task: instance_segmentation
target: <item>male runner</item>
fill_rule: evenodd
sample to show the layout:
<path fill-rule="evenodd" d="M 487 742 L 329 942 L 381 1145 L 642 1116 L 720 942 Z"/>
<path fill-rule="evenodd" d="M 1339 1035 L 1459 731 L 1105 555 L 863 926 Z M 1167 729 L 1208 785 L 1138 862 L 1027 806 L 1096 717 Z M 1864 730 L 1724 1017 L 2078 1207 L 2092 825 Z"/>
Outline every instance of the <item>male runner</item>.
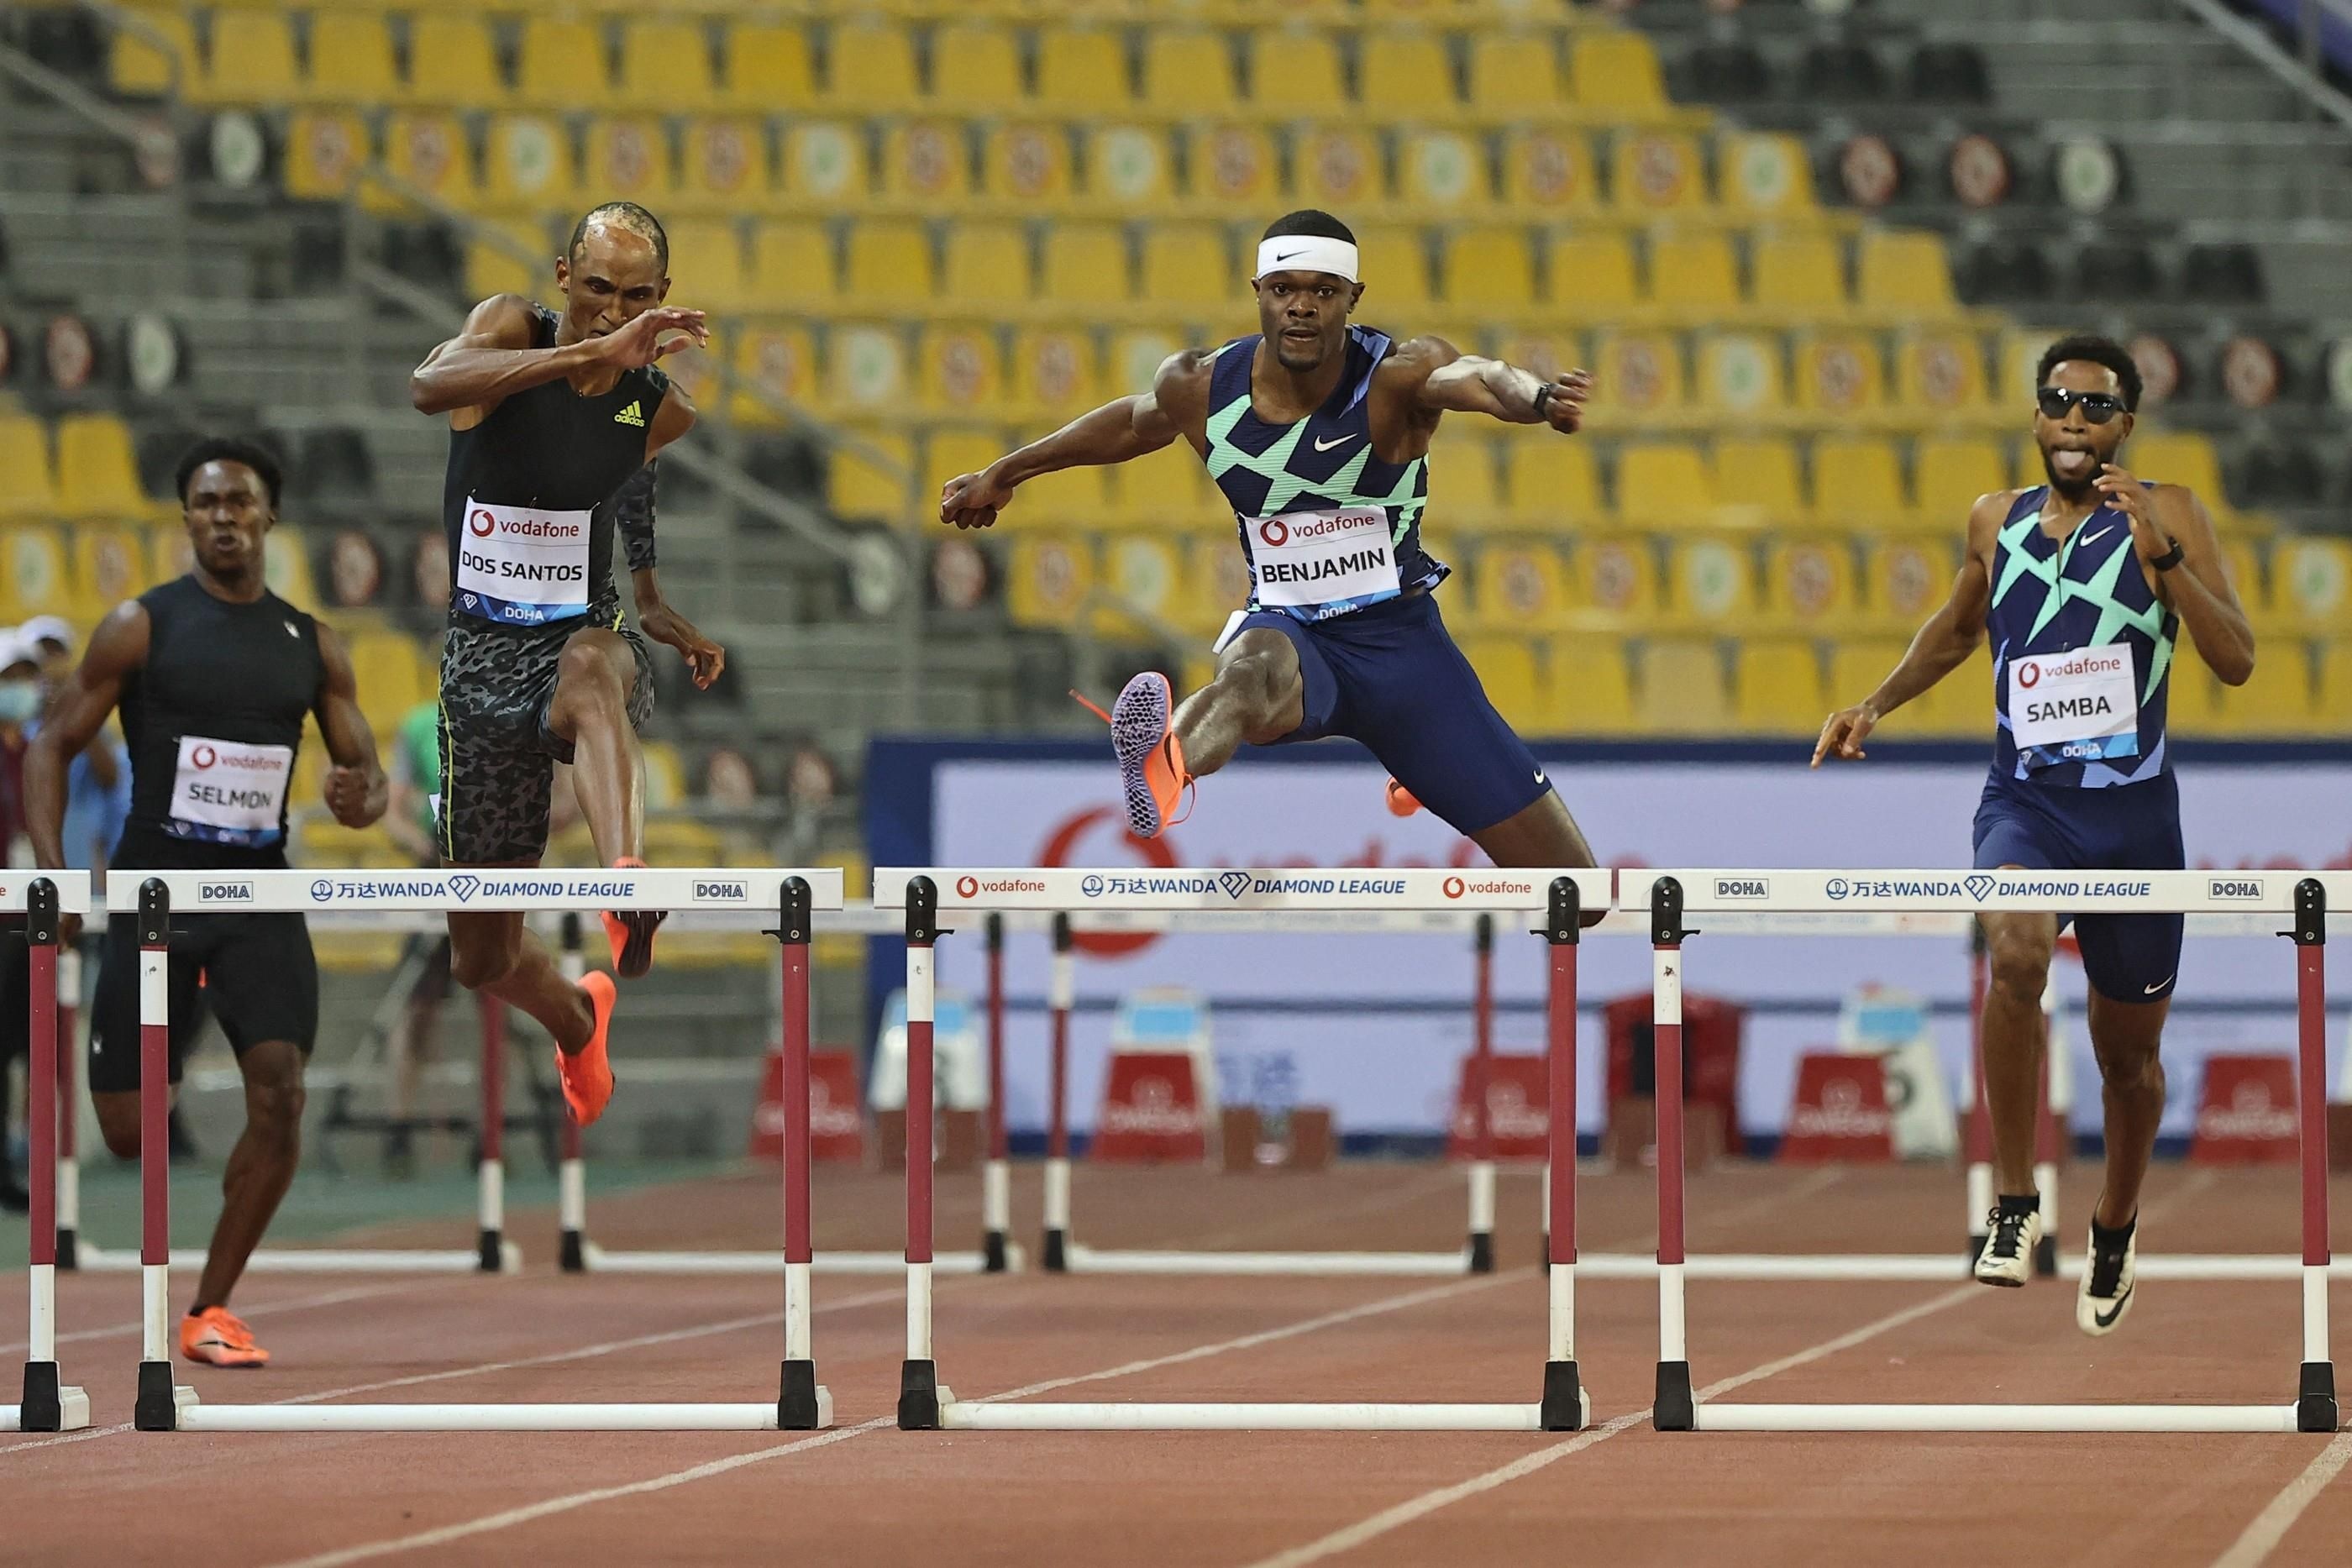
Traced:
<path fill-rule="evenodd" d="M 2183 486 L 2140 481 L 2114 461 L 2133 428 L 2142 378 L 2126 349 L 2104 337 L 2076 336 L 2054 343 L 2042 358 L 2033 428 L 2049 483 L 1980 497 L 1969 517 L 1967 552 L 1948 602 L 1922 627 L 1897 667 L 1868 699 L 1829 716 L 1811 760 L 1863 758 L 1864 740 L 1884 717 L 1960 665 L 1984 635 L 1993 639 L 1996 729 L 1993 765 L 1974 821 L 1977 869 L 2177 870 L 2185 864 L 2177 783 L 2166 755 L 2168 674 L 2184 622 L 2199 655 L 2226 685 L 2242 685 L 2253 670 L 2252 632 L 2228 579 L 2207 508 Z M 2101 1336 L 2119 1324 L 2134 1296 L 2137 1201 L 2166 1099 L 2158 1046 L 2182 950 L 2179 915 L 2086 915 L 2074 919 L 2089 988 L 2088 1028 L 2103 1079 L 2106 1164 L 2076 1311 L 2083 1332 Z M 2000 1196 L 1975 1276 L 1988 1285 L 2022 1286 L 2043 1227 L 2032 1167 L 2044 1040 L 2040 1003 L 2063 915 L 1985 914 L 1991 979 L 1982 1015 L 1983 1068 Z"/>
<path fill-rule="evenodd" d="M 692 403 L 656 366 L 665 354 L 708 339 L 703 312 L 667 307 L 668 245 L 660 223 L 635 204 L 609 203 L 583 215 L 554 275 L 566 304 L 561 316 L 515 295 L 495 296 L 474 308 L 461 334 L 436 348 L 411 376 L 415 407 L 448 416 L 452 433 L 444 504 L 454 583 L 442 668 L 440 852 L 453 866 L 535 867 L 547 846 L 553 764 L 575 763 L 573 785 L 601 861 L 611 866 L 643 866 L 643 764 L 635 732 L 651 712 L 655 686 L 644 636 L 678 649 L 703 689 L 723 670 L 725 653 L 664 602 L 655 572 L 653 456 L 694 424 Z M 583 1126 L 600 1115 L 613 1090 L 605 1041 L 615 989 L 601 971 L 577 985 L 564 979 L 520 913 L 451 912 L 454 976 L 530 1014 L 553 1036 L 562 1091 Z M 616 972 L 627 978 L 647 972 L 658 913 L 605 915 Z M 642 637 L 625 626 L 611 576 L 612 532 L 616 519 L 625 540 Z"/>
<path fill-rule="evenodd" d="M 71 863 L 64 838 L 68 765 L 119 707 L 131 758 L 131 811 L 110 861 L 112 869 L 236 871 L 285 868 L 288 796 L 306 715 L 315 715 L 331 759 L 323 798 L 338 821 L 355 829 L 374 822 L 385 810 L 385 783 L 346 651 L 334 632 L 267 590 L 264 545 L 281 496 L 279 468 L 268 454 L 238 440 L 205 440 L 183 457 L 176 475 L 194 559 L 192 571 L 115 609 L 101 623 L 27 754 L 27 821 L 37 863 L 46 870 Z M 223 1366 L 260 1366 L 269 1359 L 226 1302 L 292 1179 L 298 1158 L 304 1067 L 318 1026 L 318 973 L 305 920 L 299 913 L 175 915 L 169 967 L 172 1083 L 199 1024 L 198 980 L 237 1058 L 246 1086 L 247 1124 L 223 1175 L 223 1207 L 180 1342 L 184 1357 Z M 140 956 L 135 914 L 112 915 L 93 1011 L 88 1077 L 105 1144 L 120 1157 L 137 1157 L 141 1146 Z"/>
<path fill-rule="evenodd" d="M 1495 709 L 1444 626 L 1432 591 L 1450 572 L 1421 545 L 1430 444 L 1443 413 L 1454 410 L 1575 433 L 1590 382 L 1580 371 L 1550 381 L 1427 336 L 1402 342 L 1349 319 L 1366 287 L 1352 232 L 1328 213 L 1293 212 L 1266 229 L 1253 279 L 1262 330 L 1214 350 L 1186 350 L 1161 365 L 1151 392 L 1118 400 L 944 487 L 941 519 L 961 528 L 989 527 L 1022 482 L 1071 466 L 1124 463 L 1184 438 L 1201 455 L 1234 508 L 1254 588 L 1220 642 L 1215 678 L 1175 708 L 1167 677 L 1146 672 L 1127 684 L 1110 716 L 1132 830 L 1150 838 L 1168 825 L 1187 785 L 1223 767 L 1244 741 L 1265 746 L 1346 735 L 1367 746 L 1403 789 L 1476 842 L 1498 867 L 1584 867 L 1594 863 L 1590 848 L 1533 757 Z"/>

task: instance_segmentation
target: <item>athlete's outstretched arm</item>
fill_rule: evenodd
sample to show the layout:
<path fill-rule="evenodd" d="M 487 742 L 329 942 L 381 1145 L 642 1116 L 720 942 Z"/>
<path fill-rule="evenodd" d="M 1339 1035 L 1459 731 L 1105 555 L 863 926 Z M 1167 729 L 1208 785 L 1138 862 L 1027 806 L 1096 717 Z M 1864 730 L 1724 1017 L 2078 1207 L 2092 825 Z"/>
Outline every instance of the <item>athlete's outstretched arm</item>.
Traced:
<path fill-rule="evenodd" d="M 1456 412 L 1483 413 L 1508 423 L 1530 424 L 1546 423 L 1566 434 L 1578 431 L 1591 382 L 1589 373 L 1580 369 L 1564 371 L 1549 381 L 1503 361 L 1459 353 L 1440 339 L 1425 338 L 1408 343 L 1400 357 L 1429 364 L 1418 391 L 1416 407 L 1428 414 Z"/>
<path fill-rule="evenodd" d="M 1083 415 L 1055 433 L 1003 456 L 981 473 L 957 476 L 942 486 L 940 520 L 959 528 L 988 528 L 1019 485 L 1042 475 L 1078 466 L 1118 465 L 1163 448 L 1181 436 L 1204 428 L 1210 369 L 1215 356 L 1207 350 L 1187 350 L 1170 357 L 1158 370 L 1151 391 L 1116 400 Z"/>
<path fill-rule="evenodd" d="M 118 606 L 98 625 L 80 662 L 52 703 L 26 752 L 23 762 L 25 826 L 40 869 L 62 869 L 66 863 L 62 831 L 68 798 L 68 771 L 71 759 L 89 745 L 119 703 L 124 681 L 145 663 L 150 642 L 150 620 L 144 606 L 133 600 Z"/>
<path fill-rule="evenodd" d="M 411 374 L 412 403 L 428 415 L 471 409 L 476 423 L 505 397 L 593 367 L 639 369 L 691 342 L 707 342 L 708 331 L 703 312 L 666 307 L 648 309 L 620 329 L 604 336 L 543 349 L 532 347 L 535 308 L 522 297 L 500 294 L 476 305 L 459 335 L 436 346 Z M 677 332 L 683 335 L 664 341 L 664 332 Z"/>
<path fill-rule="evenodd" d="M 2182 620 L 2200 655 L 2224 685 L 2240 687 L 2251 677 L 2254 665 L 2254 644 L 2250 622 L 2230 580 L 2210 514 L 2194 494 L 2182 486 L 2160 484 L 2152 492 L 2124 469 L 2108 464 L 2095 484 L 2107 504 L 2126 515 L 2139 558 L 2152 567 L 2178 544 L 2182 556 L 2172 570 L 2156 573 L 2161 592 Z"/>
<path fill-rule="evenodd" d="M 332 629 L 319 622 L 316 632 L 324 672 L 314 709 L 331 766 L 326 773 L 322 797 L 339 823 L 352 829 L 367 828 L 383 816 L 389 801 L 388 781 L 380 762 L 374 736 L 358 704 L 355 675 L 347 650 Z"/>
<path fill-rule="evenodd" d="M 1967 552 L 1947 601 L 1920 628 L 1895 668 L 1865 701 L 1832 714 L 1825 723 L 1811 762 L 1816 768 L 1825 759 L 1864 759 L 1863 742 L 1885 716 L 1922 694 L 1962 664 L 1983 638 L 1990 602 L 1990 562 L 1993 540 L 2016 491 L 1991 493 L 1979 498 L 1969 516 Z"/>

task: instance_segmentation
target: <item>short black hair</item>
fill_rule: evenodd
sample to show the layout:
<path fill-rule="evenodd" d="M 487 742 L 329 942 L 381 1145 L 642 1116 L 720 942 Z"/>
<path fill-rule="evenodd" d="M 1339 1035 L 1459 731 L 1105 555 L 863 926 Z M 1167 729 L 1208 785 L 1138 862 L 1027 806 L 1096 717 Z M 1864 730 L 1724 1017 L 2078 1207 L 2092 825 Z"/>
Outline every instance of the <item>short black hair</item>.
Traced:
<path fill-rule="evenodd" d="M 2116 373 L 2125 409 L 2135 413 L 2143 391 L 2143 377 L 2127 348 L 2109 338 L 2095 334 L 2072 334 L 2052 344 L 2041 358 L 2036 375 L 2036 388 L 2046 385 L 2054 366 L 2065 361 L 2081 361 L 2100 364 Z"/>
<path fill-rule="evenodd" d="M 1261 239 L 1292 236 L 1323 237 L 1355 244 L 1356 236 L 1347 225 L 1332 214 L 1318 209 L 1301 209 L 1286 214 L 1270 224 Z"/>
<path fill-rule="evenodd" d="M 179 459 L 175 472 L 175 495 L 184 507 L 186 503 L 189 483 L 198 469 L 209 463 L 223 461 L 239 464 L 252 470 L 263 486 L 270 510 L 278 511 L 282 493 L 282 469 L 275 455 L 255 442 L 237 437 L 205 437 L 187 449 Z"/>
<path fill-rule="evenodd" d="M 647 209 L 631 201 L 608 201 L 587 211 L 574 226 L 566 252 L 567 260 L 575 262 L 591 224 L 605 222 L 646 239 L 654 248 L 658 267 L 667 277 L 669 254 L 666 231 L 658 219 Z"/>

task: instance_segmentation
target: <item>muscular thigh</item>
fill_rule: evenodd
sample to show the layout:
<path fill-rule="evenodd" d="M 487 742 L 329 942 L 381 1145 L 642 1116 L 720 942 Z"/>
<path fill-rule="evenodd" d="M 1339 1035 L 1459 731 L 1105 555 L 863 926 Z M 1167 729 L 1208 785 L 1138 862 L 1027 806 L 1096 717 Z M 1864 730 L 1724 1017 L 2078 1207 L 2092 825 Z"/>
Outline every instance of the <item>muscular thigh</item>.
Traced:
<path fill-rule="evenodd" d="M 1250 744 L 1261 746 L 1318 738 L 1326 732 L 1335 685 L 1306 628 L 1286 617 L 1261 611 L 1246 619 L 1243 629 L 1221 650 L 1217 681 L 1219 687 L 1240 692 L 1253 710 L 1244 737 Z"/>

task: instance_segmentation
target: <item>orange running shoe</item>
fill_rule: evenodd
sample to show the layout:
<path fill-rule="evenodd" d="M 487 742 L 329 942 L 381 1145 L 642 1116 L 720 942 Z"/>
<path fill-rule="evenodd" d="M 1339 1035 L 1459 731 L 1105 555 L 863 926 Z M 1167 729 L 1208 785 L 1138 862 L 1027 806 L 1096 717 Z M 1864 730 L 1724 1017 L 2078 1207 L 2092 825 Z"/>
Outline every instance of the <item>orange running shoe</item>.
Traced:
<path fill-rule="evenodd" d="M 1165 675 L 1147 671 L 1133 677 L 1120 693 L 1109 716 L 1115 754 L 1119 765 L 1130 830 L 1140 838 L 1151 838 L 1184 819 L 1175 814 L 1193 779 L 1185 766 L 1181 746 L 1172 728 L 1172 692 Z"/>
<path fill-rule="evenodd" d="M 600 971 L 591 971 L 579 984 L 590 1001 L 593 1014 L 593 1030 L 588 1042 L 575 1054 L 556 1051 L 556 1061 L 562 1091 L 578 1125 L 583 1128 L 593 1124 L 607 1106 L 615 1084 L 607 1054 L 607 1034 L 618 995 L 613 978 Z"/>
<path fill-rule="evenodd" d="M 1391 814 L 1401 818 L 1409 817 L 1422 810 L 1422 802 L 1394 778 L 1387 779 L 1385 793 L 1387 806 Z"/>
<path fill-rule="evenodd" d="M 611 947 L 614 968 L 620 977 L 632 979 L 644 977 L 650 969 L 655 932 L 667 917 L 666 912 L 604 912 L 600 916 Z M 638 858 L 624 856 L 615 861 L 614 869 L 645 869 L 645 862 Z"/>
<path fill-rule="evenodd" d="M 267 1365 L 270 1358 L 267 1351 L 257 1346 L 247 1325 L 225 1307 L 215 1305 L 184 1316 L 180 1325 L 180 1345 L 182 1356 L 188 1361 L 225 1367 L 257 1367 Z"/>

